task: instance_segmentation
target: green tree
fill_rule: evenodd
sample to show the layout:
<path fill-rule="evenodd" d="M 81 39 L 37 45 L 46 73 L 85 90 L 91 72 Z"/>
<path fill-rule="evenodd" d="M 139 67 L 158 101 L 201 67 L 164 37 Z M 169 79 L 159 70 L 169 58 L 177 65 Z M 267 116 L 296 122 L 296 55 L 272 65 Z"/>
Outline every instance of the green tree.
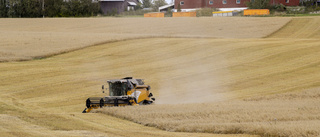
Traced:
<path fill-rule="evenodd" d="M 317 0 L 312 0 L 308 1 L 302 1 L 301 5 L 306 7 L 306 12 L 309 13 L 307 12 L 319 11 L 320 9 L 318 5 L 318 4 Z"/>
<path fill-rule="evenodd" d="M 43 4 L 38 0 L 22 0 L 20 4 L 18 5 L 21 7 L 17 8 L 20 10 L 18 12 L 20 13 L 20 17 L 41 17 L 42 13 L 42 8 L 41 4 Z"/>
<path fill-rule="evenodd" d="M 179 2 L 177 9 L 177 12 L 181 12 L 181 6 Z"/>
<path fill-rule="evenodd" d="M 0 0 L 0 17 L 8 17 L 8 13 L 7 0 Z"/>
<path fill-rule="evenodd" d="M 269 5 L 270 0 L 251 0 L 250 2 L 246 2 L 246 4 L 249 8 L 250 9 L 269 9 L 270 7 L 270 3 Z"/>
<path fill-rule="evenodd" d="M 92 0 L 71 0 L 67 1 L 61 0 L 0 0 L 0 17 L 42 17 L 43 15 L 47 17 L 67 17 L 74 16 L 72 17 L 87 16 L 94 16 L 101 12 L 100 11 L 99 3 L 93 3 Z M 5 3 L 7 4 L 2 4 Z"/>
<path fill-rule="evenodd" d="M 135 7 L 135 10 L 138 10 L 143 8 L 142 2 L 141 4 L 139 1 Z"/>
<path fill-rule="evenodd" d="M 153 5 L 153 9 L 157 11 L 159 10 L 159 7 L 166 5 L 167 5 L 166 1 L 164 0 L 154 0 Z"/>
<path fill-rule="evenodd" d="M 165 13 L 167 17 L 172 17 L 172 9 L 173 8 L 169 7 L 167 12 Z"/>
<path fill-rule="evenodd" d="M 20 0 L 9 0 L 7 4 L 8 8 L 7 16 L 10 17 L 18 17 L 20 16 L 21 6 Z"/>
<path fill-rule="evenodd" d="M 143 8 L 148 8 L 152 7 L 152 5 L 151 0 L 143 0 Z"/>
<path fill-rule="evenodd" d="M 45 0 L 45 2 L 44 13 L 46 17 L 62 17 L 61 13 L 61 9 L 63 5 L 63 0 Z"/>

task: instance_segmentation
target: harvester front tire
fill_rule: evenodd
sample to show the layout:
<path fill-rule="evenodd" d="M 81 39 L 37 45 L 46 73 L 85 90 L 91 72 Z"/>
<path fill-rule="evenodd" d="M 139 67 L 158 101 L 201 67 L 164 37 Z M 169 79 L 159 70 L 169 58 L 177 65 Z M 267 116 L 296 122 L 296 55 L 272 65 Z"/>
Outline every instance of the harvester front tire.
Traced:
<path fill-rule="evenodd" d="M 86 100 L 86 107 L 89 108 L 91 107 L 91 102 L 89 98 Z"/>
<path fill-rule="evenodd" d="M 114 102 L 114 106 L 118 106 L 118 99 L 116 98 Z"/>
<path fill-rule="evenodd" d="M 101 108 L 105 105 L 104 100 L 102 97 L 99 104 L 100 105 L 100 109 Z"/>
<path fill-rule="evenodd" d="M 137 100 L 138 99 L 134 98 L 135 103 L 137 104 Z"/>
<path fill-rule="evenodd" d="M 138 104 L 137 103 L 137 102 L 136 98 L 129 98 L 128 101 L 128 105 Z M 135 103 L 132 103 L 132 99 L 134 102 Z"/>

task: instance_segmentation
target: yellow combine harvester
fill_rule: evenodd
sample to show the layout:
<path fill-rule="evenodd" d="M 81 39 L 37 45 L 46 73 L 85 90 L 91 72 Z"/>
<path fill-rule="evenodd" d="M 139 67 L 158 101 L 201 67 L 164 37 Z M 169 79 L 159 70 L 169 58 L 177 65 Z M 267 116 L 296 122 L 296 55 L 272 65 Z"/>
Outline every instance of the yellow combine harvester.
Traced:
<path fill-rule="evenodd" d="M 91 97 L 86 100 L 86 107 L 88 107 L 84 109 L 83 113 L 87 113 L 91 111 L 93 109 L 101 108 L 107 106 L 116 106 L 137 105 L 141 105 L 152 104 L 155 100 L 155 98 L 150 98 L 154 95 L 148 90 L 150 90 L 150 86 L 149 85 L 145 85 L 142 79 L 134 79 L 131 77 L 125 77 L 127 78 L 120 79 L 116 79 L 107 81 L 109 86 L 109 96 L 103 97 Z M 104 94 L 104 89 L 108 89 L 103 87 L 105 86 L 103 85 L 102 85 L 102 89 Z"/>

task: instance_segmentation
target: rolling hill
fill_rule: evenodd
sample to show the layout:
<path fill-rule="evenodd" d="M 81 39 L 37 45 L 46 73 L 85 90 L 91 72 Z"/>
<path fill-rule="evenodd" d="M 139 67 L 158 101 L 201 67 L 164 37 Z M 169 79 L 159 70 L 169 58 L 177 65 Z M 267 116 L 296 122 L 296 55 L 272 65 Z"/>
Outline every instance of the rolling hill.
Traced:
<path fill-rule="evenodd" d="M 32 19 L 25 19 L 27 27 L 10 27 L 6 28 L 2 26 L 21 26 L 20 19 L 9 19 L 1 22 L 1 36 L 7 36 L 1 45 L 3 61 L 9 61 L 0 63 L 0 128 L 1 135 L 8 136 L 233 136 L 223 134 L 233 134 L 246 136 L 253 135 L 316 136 L 320 134 L 319 100 L 320 50 L 318 37 L 320 18 L 316 17 L 305 18 L 228 18 L 158 19 L 84 19 L 73 28 L 67 21 L 79 22 L 79 19 L 50 19 L 40 20 L 36 19 L 34 24 Z M 100 90 L 100 85 L 105 84 L 106 80 L 128 76 L 144 78 L 146 83 L 150 85 L 157 100 L 155 105 L 148 106 L 102 109 L 90 114 L 82 114 L 85 99 L 91 96 L 103 96 Z M 166 30 L 166 25 L 160 27 L 155 30 L 147 30 L 139 36 L 135 31 L 146 27 L 140 24 L 131 30 L 128 26 L 118 28 L 112 25 L 120 20 L 128 20 L 138 25 L 140 21 L 153 22 L 169 22 L 175 25 Z M 87 45 L 106 42 L 110 38 L 100 39 L 109 36 L 118 36 L 115 41 L 88 47 Z M 178 29 L 176 22 L 187 22 L 183 28 L 189 28 L 194 30 Z M 110 21 L 110 28 L 100 29 L 106 21 Z M 268 27 L 262 23 L 266 21 L 272 22 L 275 26 Z M 243 26 L 232 28 L 224 28 L 227 26 Z M 29 60 L 21 62 L 10 61 L 11 60 Z M 62 21 L 66 23 L 54 26 Z M 214 26 L 211 22 L 220 22 Z M 251 22 L 245 26 L 242 22 Z M 116 35 L 110 32 L 118 30 Z M 32 45 L 27 48 L 25 43 Z M 14 36 L 22 39 L 13 39 Z M 169 34 L 169 29 L 174 34 Z M 160 34 L 154 35 L 159 30 Z M 48 25 L 40 25 L 44 22 Z M 42 57 L 31 60 L 34 57 Z M 41 35 L 41 39 L 36 39 Z M 17 49 L 27 49 L 22 51 Z"/>

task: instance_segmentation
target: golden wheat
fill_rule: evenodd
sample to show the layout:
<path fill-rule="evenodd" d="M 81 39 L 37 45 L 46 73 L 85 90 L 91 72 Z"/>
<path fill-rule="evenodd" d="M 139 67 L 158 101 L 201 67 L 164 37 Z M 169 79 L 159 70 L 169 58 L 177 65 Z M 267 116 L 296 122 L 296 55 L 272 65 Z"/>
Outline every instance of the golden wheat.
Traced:
<path fill-rule="evenodd" d="M 29 124 L 20 123 L 19 125 L 35 125 L 46 129 L 47 135 L 66 130 L 71 132 L 63 132 L 67 135 L 77 132 L 79 134 L 95 132 L 101 134 L 123 135 L 132 133 L 134 128 L 140 132 L 135 132 L 136 136 L 147 134 L 151 136 L 166 136 L 172 133 L 162 132 L 152 128 L 141 131 L 144 127 L 133 124 L 124 128 L 119 125 L 126 125 L 130 123 L 102 114 L 79 114 L 85 106 L 84 102 L 87 97 L 105 95 L 99 92 L 100 85 L 108 79 L 130 76 L 145 78 L 147 83 L 151 85 L 158 104 L 169 104 L 164 106 L 160 105 L 140 107 L 136 110 L 147 108 L 154 109 L 155 113 L 163 107 L 171 111 L 166 115 L 177 115 L 172 109 L 180 108 L 193 110 L 197 108 L 199 112 L 191 112 L 190 114 L 178 113 L 181 117 L 172 125 L 165 122 L 157 127 L 171 131 L 187 131 L 194 132 L 196 127 L 199 132 L 224 133 L 236 133 L 237 126 L 217 126 L 218 130 L 200 129 L 196 126 L 202 123 L 195 124 L 188 129 L 179 125 L 183 125 L 184 117 L 194 117 L 201 122 L 206 121 L 206 116 L 213 112 L 208 108 L 217 105 L 213 102 L 226 101 L 223 107 L 232 110 L 237 103 L 227 101 L 236 98 L 244 98 L 284 92 L 293 91 L 299 91 L 317 86 L 319 79 L 317 65 L 319 53 L 317 44 L 305 48 L 305 53 L 295 57 L 287 58 L 290 54 L 295 55 L 301 51 L 301 44 L 317 43 L 317 40 L 296 40 L 289 45 L 287 40 L 255 40 L 249 39 L 245 40 L 229 39 L 157 38 L 153 39 L 142 39 L 111 43 L 84 49 L 46 59 L 23 62 L 16 62 L 0 63 L 1 79 L 0 77 L 1 112 L 11 116 L 16 116 Z M 264 131 L 270 131 L 267 125 L 262 125 L 265 130 L 252 132 L 242 129 L 238 132 L 254 134 L 260 134 Z M 242 106 L 253 106 L 256 102 L 244 102 Z M 25 131 L 20 134 L 40 135 L 37 133 L 32 133 Z M 278 60 L 270 61 L 270 57 L 279 56 Z M 192 105 L 177 105 L 180 103 L 197 103 Z M 157 125 L 157 121 L 152 120 L 150 125 Z M 228 117 L 236 117 L 238 113 L 233 113 Z M 140 111 L 138 116 L 149 113 Z M 118 134 L 117 130 L 129 130 Z M 264 84 L 254 85 L 258 80 Z M 186 135 L 177 133 L 171 136 Z M 223 117 L 225 113 L 215 114 Z M 6 129 L 13 132 L 17 131 L 10 128 Z M 285 60 L 281 66 L 279 60 Z M 301 124 L 310 125 L 309 121 Z M 253 111 L 260 106 L 254 106 Z M 140 54 L 130 54 L 135 52 Z M 18 130 L 25 127 L 21 126 Z M 195 46 L 199 43 L 202 45 Z M 253 129 L 246 126 L 245 128 Z M 264 117 L 256 113 L 260 117 Z"/>
<path fill-rule="evenodd" d="M 104 44 L 95 46 L 48 58 L 22 62 L 12 62 L 0 63 L 0 134 L 6 136 L 215 136 L 211 133 L 230 133 L 287 136 L 315 136 L 319 134 L 319 116 L 315 115 L 319 113 L 319 77 L 319 40 L 313 37 L 295 38 L 302 31 L 298 27 L 308 28 L 309 34 L 318 34 L 319 27 L 310 28 L 305 26 L 319 23 L 319 17 L 314 17 L 304 23 L 295 23 L 300 22 L 299 18 L 293 20 L 279 31 L 271 35 L 272 38 L 238 39 L 220 39 L 204 38 L 208 35 L 213 36 L 225 24 L 213 27 L 216 32 L 201 32 L 195 26 L 194 31 L 186 32 L 189 37 L 194 37 L 190 34 L 197 34 L 197 38 L 153 38 L 137 39 Z M 25 27 L 8 27 L 21 24 L 18 19 L 1 20 L 1 38 L 10 38 L 1 41 L 1 53 L 7 58 L 25 59 L 43 54 L 57 53 L 63 47 L 62 51 L 67 51 L 71 49 L 78 49 L 82 39 L 91 33 L 105 37 L 103 30 L 99 31 L 105 25 L 103 21 L 114 20 L 109 22 L 150 20 L 148 19 L 40 19 L 25 19 Z M 152 91 L 157 99 L 156 105 L 148 106 L 117 108 L 110 108 L 100 113 L 80 114 L 85 106 L 85 99 L 91 96 L 103 96 L 99 85 L 104 84 L 107 79 L 117 78 L 128 76 L 146 79 L 146 83 L 152 86 Z M 190 20 L 210 22 L 214 21 L 221 22 L 225 21 L 236 26 L 246 20 L 257 24 L 266 19 L 275 20 L 279 18 L 196 18 Z M 24 40 L 12 39 L 13 36 L 20 36 L 25 35 L 26 42 L 29 38 L 35 38 L 42 34 L 46 37 L 46 44 L 33 43 L 26 51 L 22 51 Z M 119 35 L 137 36 L 130 27 L 126 26 L 121 30 Z M 154 120 L 145 122 L 131 114 L 137 114 L 148 119 L 154 115 L 162 119 Z M 101 113 L 105 113 L 131 120 L 153 127 L 148 127 Z M 187 30 L 177 30 L 172 37 L 186 37 L 183 33 Z M 264 33 L 253 31 L 247 38 L 253 35 L 266 36 L 272 32 Z M 203 133 L 166 132 L 154 127 L 174 131 L 203 132 Z M 38 25 L 45 22 L 49 24 L 60 24 L 61 28 L 56 26 L 51 28 L 46 25 Z M 230 34 L 231 30 L 220 30 L 223 37 Z M 243 38 L 239 34 L 240 29 L 228 38 L 236 37 Z M 61 44 L 74 45 L 67 48 L 55 43 L 59 39 Z M 299 31 L 291 33 L 285 33 L 291 28 Z M 69 22 L 76 22 L 80 24 L 73 27 Z M 106 28 L 113 31 L 117 30 L 116 26 Z M 167 20 L 153 19 L 162 23 Z M 198 22 L 189 21 L 189 26 Z M 29 41 L 43 41 L 37 38 Z M 128 113 L 127 117 L 118 112 Z M 63 37 L 73 40 L 67 42 Z M 181 21 L 173 19 L 172 23 Z M 90 21 L 97 22 L 93 26 Z M 37 32 L 38 28 L 44 33 Z M 129 111 L 142 110 L 139 112 L 133 112 Z M 77 33 L 81 35 L 69 36 Z M 8 37 L 4 35 L 8 31 Z M 95 42 L 86 41 L 91 44 Z M 186 21 L 190 19 L 180 19 Z M 279 93 L 290 92 L 286 94 Z"/>
<path fill-rule="evenodd" d="M 111 108 L 112 107 L 94 111 L 98 113 L 102 113 L 132 121 L 143 125 L 155 127 L 169 131 L 188 132 L 200 132 L 226 134 L 251 134 L 265 136 L 320 136 L 320 106 L 320 90 L 318 89 L 311 90 L 299 93 L 289 93 L 248 99 L 241 101 L 233 101 L 213 103 L 186 104 L 176 105 L 154 105 L 148 106 Z"/>
<path fill-rule="evenodd" d="M 134 18 L 62 18 L 30 19 L 0 19 L 0 61 L 11 61 L 28 60 L 36 58 L 46 57 L 62 53 L 79 49 L 93 45 L 97 45 L 103 43 L 130 39 L 152 37 L 190 37 L 231 38 L 258 38 L 266 36 L 280 28 L 288 22 L 292 18 L 244 18 L 236 17 L 234 18 L 164 18 L 160 19 Z"/>

